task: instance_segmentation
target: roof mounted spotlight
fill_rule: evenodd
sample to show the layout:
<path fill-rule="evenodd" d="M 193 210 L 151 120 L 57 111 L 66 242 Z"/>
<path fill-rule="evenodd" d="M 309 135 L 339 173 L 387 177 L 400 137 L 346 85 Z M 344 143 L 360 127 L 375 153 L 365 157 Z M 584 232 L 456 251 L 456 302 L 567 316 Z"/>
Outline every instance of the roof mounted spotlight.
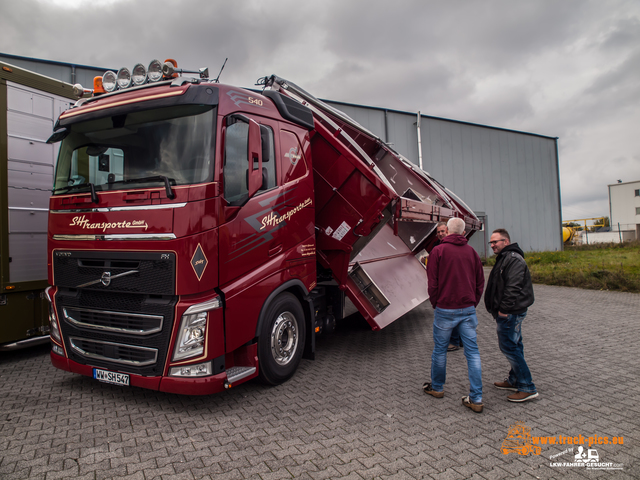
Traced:
<path fill-rule="evenodd" d="M 128 68 L 124 67 L 118 71 L 117 78 L 117 84 L 119 89 L 125 89 L 130 87 L 132 83 L 131 74 Z"/>
<path fill-rule="evenodd" d="M 103 74 L 102 79 L 102 85 L 104 89 L 108 94 L 116 90 L 117 84 L 117 79 L 116 74 L 112 71 L 108 71 Z"/>
<path fill-rule="evenodd" d="M 132 81 L 135 86 L 139 86 L 145 84 L 147 80 L 147 71 L 145 67 L 140 62 L 133 67 L 132 74 Z"/>
<path fill-rule="evenodd" d="M 155 59 L 149 63 L 147 71 L 147 75 L 150 82 L 156 82 L 161 80 L 163 75 L 162 72 L 162 68 L 163 68 L 162 64 L 159 60 Z"/>

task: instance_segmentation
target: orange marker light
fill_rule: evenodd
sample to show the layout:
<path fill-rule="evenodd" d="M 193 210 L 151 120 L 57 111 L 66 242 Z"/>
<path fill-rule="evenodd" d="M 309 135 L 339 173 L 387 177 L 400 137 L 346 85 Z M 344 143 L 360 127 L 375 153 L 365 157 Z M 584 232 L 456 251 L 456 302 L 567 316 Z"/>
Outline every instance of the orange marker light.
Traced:
<path fill-rule="evenodd" d="M 101 76 L 97 76 L 95 77 L 94 78 L 94 95 L 98 95 L 101 94 L 106 93 L 103 87 L 103 81 Z"/>
<path fill-rule="evenodd" d="M 5 289 L 8 290 L 13 290 L 17 287 L 13 286 L 6 286 Z"/>

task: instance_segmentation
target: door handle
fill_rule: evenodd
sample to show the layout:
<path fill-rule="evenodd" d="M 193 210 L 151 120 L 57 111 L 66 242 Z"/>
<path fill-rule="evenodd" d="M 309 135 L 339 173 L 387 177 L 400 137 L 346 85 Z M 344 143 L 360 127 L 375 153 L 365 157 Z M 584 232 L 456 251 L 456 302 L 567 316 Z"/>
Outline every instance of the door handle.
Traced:
<path fill-rule="evenodd" d="M 270 257 L 275 255 L 281 252 L 283 248 L 282 244 L 280 244 L 270 249 L 269 250 L 268 254 Z"/>

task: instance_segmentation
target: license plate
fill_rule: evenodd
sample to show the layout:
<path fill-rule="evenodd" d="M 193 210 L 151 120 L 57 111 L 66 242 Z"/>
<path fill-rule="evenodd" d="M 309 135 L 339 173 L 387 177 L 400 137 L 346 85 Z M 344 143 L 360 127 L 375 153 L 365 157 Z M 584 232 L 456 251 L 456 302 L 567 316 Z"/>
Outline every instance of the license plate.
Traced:
<path fill-rule="evenodd" d="M 130 376 L 127 374 L 123 374 L 94 368 L 93 373 L 93 377 L 97 380 L 101 382 L 113 384 L 123 386 L 130 386 Z"/>

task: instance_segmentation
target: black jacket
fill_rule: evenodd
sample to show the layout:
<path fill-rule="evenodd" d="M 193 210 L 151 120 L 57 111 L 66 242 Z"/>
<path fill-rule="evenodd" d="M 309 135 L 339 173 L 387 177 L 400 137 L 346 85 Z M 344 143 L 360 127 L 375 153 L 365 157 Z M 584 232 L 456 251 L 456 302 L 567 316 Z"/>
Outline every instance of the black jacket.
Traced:
<path fill-rule="evenodd" d="M 520 314 L 526 312 L 528 307 L 534 303 L 534 294 L 530 272 L 523 257 L 523 253 L 518 244 L 514 243 L 507 246 L 498 254 L 495 264 L 490 274 L 485 291 L 485 307 L 493 316 L 497 316 L 499 311 L 506 314 Z"/>

